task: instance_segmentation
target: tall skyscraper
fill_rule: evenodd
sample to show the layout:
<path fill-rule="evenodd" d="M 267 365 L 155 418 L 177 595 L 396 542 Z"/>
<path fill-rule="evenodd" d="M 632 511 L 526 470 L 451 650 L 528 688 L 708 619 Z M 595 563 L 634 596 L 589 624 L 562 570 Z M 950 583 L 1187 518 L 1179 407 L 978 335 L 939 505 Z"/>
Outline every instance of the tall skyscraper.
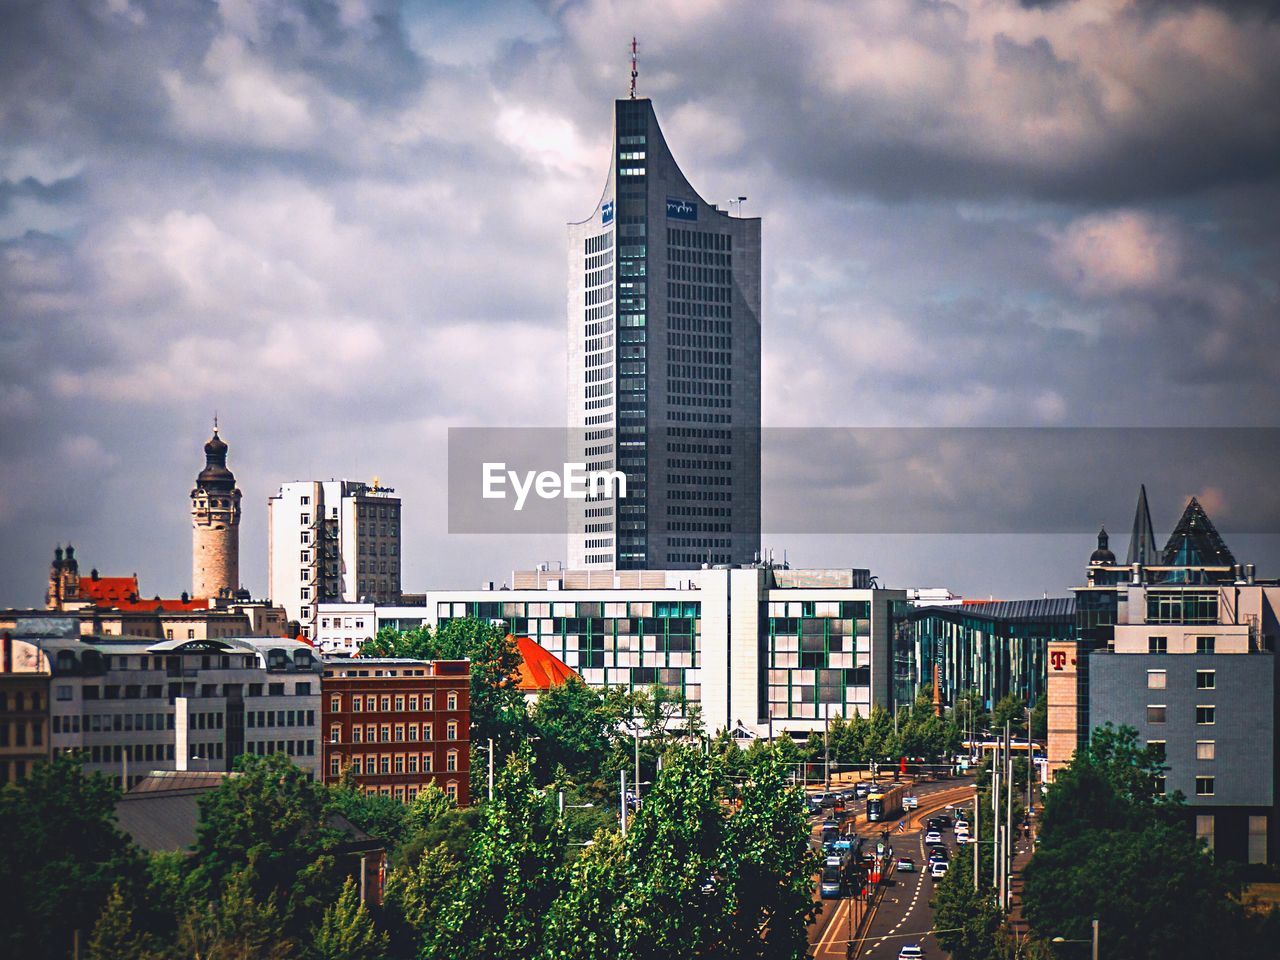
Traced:
<path fill-rule="evenodd" d="M 287 482 L 268 500 L 269 584 L 272 601 L 285 609 L 290 619 L 297 620 L 308 637 L 313 637 L 317 604 L 326 601 L 397 603 L 400 599 L 401 577 L 400 554 L 401 532 L 400 499 L 375 479 L 373 484 L 343 480 Z"/>
<path fill-rule="evenodd" d="M 213 435 L 204 447 L 206 466 L 196 477 L 196 484 L 190 495 L 193 530 L 193 567 L 192 596 L 199 598 L 230 597 L 239 589 L 238 532 L 241 515 L 241 492 L 236 486 L 235 477 L 226 464 L 228 445 L 221 439 L 215 422 Z"/>
<path fill-rule="evenodd" d="M 709 563 L 751 563 L 760 549 L 761 219 L 733 216 L 703 199 L 687 181 L 669 150 L 649 99 L 615 101 L 612 158 L 604 191 L 590 218 L 569 225 L 569 461 L 586 463 L 589 470 L 620 470 L 626 477 L 626 494 L 569 501 L 568 564 L 575 569 L 690 569 Z"/>

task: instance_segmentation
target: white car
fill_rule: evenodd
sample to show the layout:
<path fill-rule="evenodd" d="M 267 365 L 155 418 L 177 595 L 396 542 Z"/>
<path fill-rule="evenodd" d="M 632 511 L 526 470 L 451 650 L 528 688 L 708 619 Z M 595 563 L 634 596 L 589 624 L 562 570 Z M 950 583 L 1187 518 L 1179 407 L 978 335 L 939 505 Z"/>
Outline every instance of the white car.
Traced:
<path fill-rule="evenodd" d="M 969 833 L 966 831 L 957 831 L 955 839 L 957 844 L 961 845 L 965 845 L 969 843 L 971 839 Z"/>
<path fill-rule="evenodd" d="M 936 830 L 930 830 L 925 834 L 924 841 L 925 844 L 941 843 L 942 839 L 940 832 Z"/>
<path fill-rule="evenodd" d="M 922 948 L 917 944 L 906 944 L 901 947 L 898 956 L 899 960 L 920 960 L 923 956 Z"/>
<path fill-rule="evenodd" d="M 941 879 L 948 872 L 949 864 L 945 861 L 935 861 L 931 868 L 931 876 L 934 880 Z"/>
<path fill-rule="evenodd" d="M 961 831 L 968 832 L 970 828 L 969 821 L 962 819 L 957 819 L 954 824 L 954 828 L 957 832 Z"/>

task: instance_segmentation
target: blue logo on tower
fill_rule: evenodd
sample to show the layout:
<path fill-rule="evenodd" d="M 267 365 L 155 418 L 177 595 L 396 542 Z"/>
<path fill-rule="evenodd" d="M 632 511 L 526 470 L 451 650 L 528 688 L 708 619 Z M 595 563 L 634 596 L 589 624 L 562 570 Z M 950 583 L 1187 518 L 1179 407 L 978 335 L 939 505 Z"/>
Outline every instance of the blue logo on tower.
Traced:
<path fill-rule="evenodd" d="M 668 219 L 673 219 L 694 222 L 698 219 L 697 203 L 668 197 L 666 201 L 666 214 Z"/>
<path fill-rule="evenodd" d="M 602 206 L 601 215 L 601 221 L 602 225 L 610 225 L 614 220 L 614 215 L 615 205 L 613 200 L 605 202 Z"/>

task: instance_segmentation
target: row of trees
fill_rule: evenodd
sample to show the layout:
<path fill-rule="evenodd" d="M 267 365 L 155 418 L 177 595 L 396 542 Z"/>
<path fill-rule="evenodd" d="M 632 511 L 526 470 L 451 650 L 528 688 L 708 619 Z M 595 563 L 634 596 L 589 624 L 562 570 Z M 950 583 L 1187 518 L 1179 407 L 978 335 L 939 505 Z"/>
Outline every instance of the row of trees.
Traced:
<path fill-rule="evenodd" d="M 0 789 L 0 869 L 23 883 L 0 932 L 0 952 L 7 956 L 66 957 L 76 930 L 88 960 L 176 960 L 180 958 L 302 960 L 517 958 L 800 957 L 812 912 L 811 879 L 814 867 L 802 791 L 791 783 L 785 763 L 758 752 L 740 773 L 733 773 L 719 756 L 694 747 L 673 745 L 624 838 L 611 821 L 586 841 L 574 841 L 556 789 L 540 784 L 531 752 L 524 748 L 502 765 L 492 800 L 472 810 L 458 811 L 442 793 L 430 788 L 410 804 L 315 783 L 283 756 L 239 758 L 238 773 L 201 798 L 197 839 L 190 853 L 147 855 L 116 830 L 113 820 L 116 788 L 66 756 L 39 766 L 29 780 Z M 392 852 L 384 905 L 370 909 L 361 904 L 335 812 L 388 839 Z"/>
<path fill-rule="evenodd" d="M 1084 960 L 1093 919 L 1099 920 L 1101 955 L 1111 960 L 1176 960 L 1211 955 L 1217 946 L 1229 944 L 1246 953 L 1271 953 L 1280 933 L 1280 911 L 1263 913 L 1246 909 L 1238 870 L 1216 861 L 1188 827 L 1188 810 L 1181 795 L 1166 796 L 1157 785 L 1163 769 L 1156 751 L 1140 745 L 1134 729 L 1098 728 L 1068 766 L 1059 772 L 1043 803 L 1037 851 L 1025 868 L 1022 907 L 1032 934 L 1021 941 L 1010 934 L 991 888 L 991 845 L 979 844 L 979 888 L 974 889 L 971 859 L 973 848 L 968 846 L 934 892 L 935 921 L 939 943 L 957 960 Z M 980 802 L 990 805 L 988 770 L 979 776 Z M 991 839 L 991 817 L 980 820 L 983 841 Z"/>
<path fill-rule="evenodd" d="M 348 958 L 384 956 L 394 940 L 412 947 L 414 922 L 434 888 L 444 885 L 477 818 L 474 811 L 459 811 L 442 791 L 428 788 L 409 806 L 389 798 L 363 795 L 348 784 L 330 787 L 315 782 L 283 755 L 239 757 L 238 773 L 201 797 L 195 842 L 190 852 L 147 854 L 117 830 L 113 816 L 120 791 L 104 776 L 83 774 L 78 758 L 66 755 L 36 766 L 28 780 L 0 788 L 0 872 L 22 883 L 0 930 L 0 956 L 69 957 L 74 939 L 80 939 L 83 955 L 100 960 L 119 958 Z M 393 855 L 387 907 L 375 918 L 360 903 L 352 877 L 357 862 L 342 851 L 349 838 L 333 819 L 339 812 L 366 831 L 386 838 Z"/>

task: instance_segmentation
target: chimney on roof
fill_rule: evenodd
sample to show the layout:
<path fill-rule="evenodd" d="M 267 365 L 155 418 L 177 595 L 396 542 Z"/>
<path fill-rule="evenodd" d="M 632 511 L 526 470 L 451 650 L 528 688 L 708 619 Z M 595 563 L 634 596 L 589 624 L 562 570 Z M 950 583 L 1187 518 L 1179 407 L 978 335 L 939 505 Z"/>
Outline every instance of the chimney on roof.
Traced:
<path fill-rule="evenodd" d="M 91 568 L 91 580 L 96 582 L 100 579 L 99 572 L 97 568 Z"/>

